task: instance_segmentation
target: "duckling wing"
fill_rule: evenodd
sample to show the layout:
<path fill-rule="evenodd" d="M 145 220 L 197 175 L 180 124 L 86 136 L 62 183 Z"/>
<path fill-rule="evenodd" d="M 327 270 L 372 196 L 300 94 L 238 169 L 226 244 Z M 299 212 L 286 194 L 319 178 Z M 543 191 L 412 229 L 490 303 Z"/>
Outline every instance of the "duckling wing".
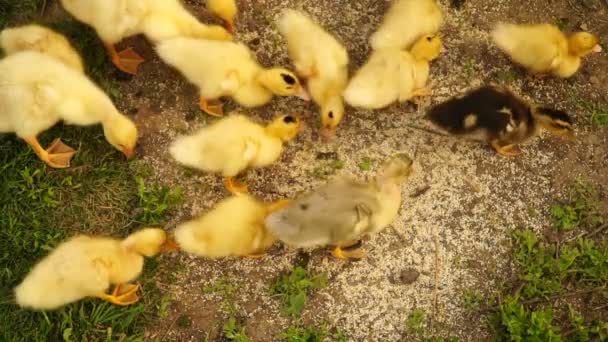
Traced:
<path fill-rule="evenodd" d="M 368 62 L 360 69 L 356 73 L 349 83 L 344 93 L 344 97 L 346 102 L 355 107 L 361 107 L 369 109 L 376 109 L 386 107 L 398 98 L 400 89 L 400 72 L 401 68 L 400 57 L 400 50 L 392 49 L 386 49 L 373 52 Z"/>
<path fill-rule="evenodd" d="M 562 57 L 566 55 L 568 50 L 566 37 L 557 27 L 548 24 L 532 25 L 498 24 L 492 33 L 492 37 L 496 45 L 513 59 L 513 61 L 530 69 L 535 72 L 546 72 L 551 70 L 559 65 Z"/>
<path fill-rule="evenodd" d="M 266 225 L 278 238 L 291 245 L 301 247 L 308 247 L 338 243 L 344 241 L 356 238 L 369 229 L 370 217 L 379 207 L 379 202 L 367 185 L 352 181 L 338 180 L 312 192 L 296 199 L 286 207 L 270 215 L 266 220 Z"/>
<path fill-rule="evenodd" d="M 396 0 L 391 6 L 385 16 L 382 24 L 370 39 L 372 47 L 376 50 L 385 48 L 408 49 L 417 39 L 426 34 L 436 34 L 443 22 L 442 13 L 435 0 Z"/>

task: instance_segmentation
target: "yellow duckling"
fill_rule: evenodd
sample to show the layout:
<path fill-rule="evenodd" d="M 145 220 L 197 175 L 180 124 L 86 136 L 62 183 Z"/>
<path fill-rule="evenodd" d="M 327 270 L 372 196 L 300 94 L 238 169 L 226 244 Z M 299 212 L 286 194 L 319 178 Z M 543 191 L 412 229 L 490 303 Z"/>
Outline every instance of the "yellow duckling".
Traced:
<path fill-rule="evenodd" d="M 431 90 L 425 86 L 429 76 L 430 62 L 439 56 L 441 49 L 441 39 L 437 36 L 426 35 L 420 38 L 409 52 L 396 49 L 383 49 L 374 51 L 369 60 L 355 75 L 351 80 L 344 93 L 345 101 L 352 106 L 373 109 L 384 108 L 395 101 L 404 102 L 416 96 L 426 96 L 431 95 Z"/>
<path fill-rule="evenodd" d="M 115 0 L 61 0 L 63 7 L 78 20 L 93 27 L 105 45 L 114 64 L 122 71 L 131 74 L 136 74 L 138 66 L 145 60 L 130 47 L 117 53 L 114 45 L 127 37 L 142 33 L 155 44 L 166 39 L 179 36 L 203 39 L 232 40 L 232 36 L 220 26 L 209 26 L 201 23 L 191 14 L 184 7 L 179 0 L 139 0 L 135 1 Z"/>
<path fill-rule="evenodd" d="M 294 10 L 286 10 L 279 21 L 279 29 L 287 41 L 289 54 L 294 63 L 297 74 L 307 80 L 308 90 L 312 98 L 321 108 L 321 120 L 322 134 L 327 137 L 333 136 L 344 115 L 344 105 L 342 95 L 348 81 L 348 53 L 342 44 L 333 36 L 327 32 L 320 26 L 305 15 Z"/>
<path fill-rule="evenodd" d="M 200 91 L 200 109 L 213 116 L 223 116 L 223 104 L 210 105 L 208 101 L 218 99 L 223 96 L 230 96 L 237 102 L 246 107 L 253 107 L 260 106 L 270 101 L 274 95 L 285 96 L 298 96 L 304 99 L 309 99 L 308 95 L 296 76 L 291 72 L 282 68 L 265 69 L 256 61 L 252 52 L 242 43 L 184 38 L 176 38 L 161 42 L 157 48 L 157 52 L 164 61 L 177 69 L 192 83 L 198 86 Z"/>
<path fill-rule="evenodd" d="M 21 51 L 36 51 L 55 58 L 69 66 L 80 72 L 84 72 L 84 68 L 82 60 L 79 54 L 64 36 L 48 28 L 33 24 L 19 27 L 5 29 L 0 34 L 0 46 L 8 56 Z"/>
<path fill-rule="evenodd" d="M 581 58 L 593 52 L 601 52 L 602 48 L 599 44 L 599 39 L 596 35 L 586 32 L 577 32 L 567 37 L 556 26 L 548 24 L 521 25 L 500 23 L 492 32 L 492 38 L 498 47 L 510 56 L 512 60 L 528 69 L 532 74 L 539 75 L 549 73 L 562 78 L 571 77 L 580 68 Z"/>
<path fill-rule="evenodd" d="M 61 244 L 47 256 L 38 263 L 15 290 L 17 305 L 36 310 L 52 310 L 87 297 L 96 297 L 117 305 L 130 305 L 140 300 L 136 292 L 140 286 L 128 283 L 134 280 L 141 274 L 144 263 L 144 256 L 151 257 L 162 251 L 174 250 L 176 245 L 167 240 L 166 233 L 161 229 L 147 228 L 132 234 L 123 240 L 102 237 L 76 236 Z M 111 285 L 116 285 L 112 293 L 106 293 Z"/>
<path fill-rule="evenodd" d="M 299 118 L 291 115 L 281 115 L 265 127 L 242 115 L 231 115 L 211 125 L 201 129 L 193 135 L 179 138 L 171 145 L 170 152 L 174 159 L 186 166 L 195 168 L 207 172 L 221 173 L 225 177 L 225 185 L 228 190 L 234 193 L 247 191 L 245 184 L 240 184 L 233 178 L 246 169 L 264 167 L 272 164 L 281 156 L 284 144 L 297 136 L 301 123 Z"/>
<path fill-rule="evenodd" d="M 370 39 L 372 47 L 374 50 L 389 48 L 402 49 L 409 49 L 422 35 L 437 35 L 443 22 L 442 12 L 435 0 L 396 0 L 391 6 L 389 10 L 386 14 L 381 25 Z"/>
<path fill-rule="evenodd" d="M 330 245 L 337 245 L 333 255 L 340 258 L 362 258 L 366 254 L 359 248 L 361 243 L 352 243 L 364 235 L 378 233 L 392 223 L 398 215 L 402 203 L 401 186 L 412 172 L 413 160 L 404 154 L 397 154 L 385 162 L 375 181 L 365 182 L 347 178 L 338 178 L 317 189 L 284 204 L 266 218 L 265 222 L 267 229 L 279 239 L 291 246 L 302 248 Z"/>
<path fill-rule="evenodd" d="M 62 120 L 69 124 L 85 126 L 102 123 L 106 140 L 117 149 L 123 152 L 128 159 L 132 158 L 137 140 L 137 129 L 133 122 L 119 112 L 108 96 L 84 75 L 54 58 L 32 51 L 24 51 L 9 56 L 0 61 L 0 133 L 14 133 L 29 144 L 41 160 L 51 167 L 60 168 L 69 167 L 70 161 L 76 151 L 56 139 L 46 150 L 40 146 L 36 136 Z"/>
<path fill-rule="evenodd" d="M 268 232 L 264 224 L 264 220 L 269 214 L 285 205 L 287 201 L 280 201 L 270 204 L 266 204 L 247 194 L 239 194 L 223 200 L 207 213 L 196 219 L 178 226 L 175 232 L 175 237 L 180 248 L 190 253 L 200 256 L 213 258 L 233 256 L 259 256 L 276 241 L 275 237 Z"/>
<path fill-rule="evenodd" d="M 231 33 L 235 32 L 234 20 L 237 14 L 237 5 L 235 0 L 207 0 L 207 6 L 210 11 L 215 14 L 225 22 L 225 26 L 227 30 Z"/>

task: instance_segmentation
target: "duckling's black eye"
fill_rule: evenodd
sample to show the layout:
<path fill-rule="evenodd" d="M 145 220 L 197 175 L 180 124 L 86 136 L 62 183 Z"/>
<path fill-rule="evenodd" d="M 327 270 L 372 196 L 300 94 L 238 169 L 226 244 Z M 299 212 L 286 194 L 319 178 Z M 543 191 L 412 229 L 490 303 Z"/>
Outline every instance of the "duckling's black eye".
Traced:
<path fill-rule="evenodd" d="M 281 74 L 281 76 L 286 83 L 290 85 L 294 85 L 296 83 L 296 79 L 290 75 L 286 74 Z"/>
<path fill-rule="evenodd" d="M 427 36 L 426 40 L 429 42 L 433 41 L 432 40 L 432 37 L 431 36 Z"/>
<path fill-rule="evenodd" d="M 285 116 L 284 119 L 284 123 L 288 124 L 291 123 L 296 123 L 296 119 L 294 117 L 290 116 Z"/>
<path fill-rule="evenodd" d="M 328 114 L 329 118 L 333 118 L 332 119 L 334 118 L 333 111 L 330 111 Z"/>

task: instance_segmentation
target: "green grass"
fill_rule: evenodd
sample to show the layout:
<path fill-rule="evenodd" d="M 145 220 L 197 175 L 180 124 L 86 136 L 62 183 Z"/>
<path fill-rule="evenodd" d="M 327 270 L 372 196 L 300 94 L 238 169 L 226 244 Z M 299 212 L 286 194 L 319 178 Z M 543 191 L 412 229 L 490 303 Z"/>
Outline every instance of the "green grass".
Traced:
<path fill-rule="evenodd" d="M 411 331 L 417 334 L 421 333 L 425 325 L 426 317 L 426 313 L 421 309 L 414 309 L 410 314 L 407 319 L 405 323 L 407 330 Z"/>
<path fill-rule="evenodd" d="M 323 274 L 313 275 L 305 269 L 301 267 L 296 267 L 287 274 L 281 275 L 271 286 L 270 291 L 272 295 L 276 296 L 281 300 L 283 313 L 294 318 L 299 318 L 304 308 L 308 301 L 308 296 L 312 290 L 322 288 L 327 285 L 327 277 Z"/>
<path fill-rule="evenodd" d="M 37 261 L 63 240 L 78 233 L 107 235 L 122 237 L 141 226 L 137 221 L 137 213 L 146 210 L 140 204 L 137 186 L 131 165 L 105 141 L 101 127 L 83 128 L 60 125 L 41 135 L 41 143 L 44 147 L 55 137 L 61 136 L 64 142 L 79 149 L 71 168 L 63 170 L 53 170 L 46 167 L 25 143 L 9 135 L 0 136 L 0 239 L 0 281 L 3 285 L 0 289 L 0 339 L 8 341 L 60 340 L 65 337 L 75 341 L 87 340 L 92 341 L 125 338 L 142 338 L 144 324 L 158 316 L 157 303 L 161 299 L 152 278 L 159 268 L 156 259 L 147 259 L 144 275 L 140 280 L 143 284 L 145 296 L 140 304 L 124 308 L 93 300 L 85 300 L 45 314 L 19 309 L 14 303 L 13 290 Z"/>
<path fill-rule="evenodd" d="M 359 164 L 359 169 L 362 171 L 371 171 L 373 167 L 373 162 L 370 158 L 366 157 L 364 157 Z"/>
<path fill-rule="evenodd" d="M 509 336 L 506 340 L 517 341 L 540 341 L 555 342 L 562 341 L 562 337 L 559 332 L 559 328 L 553 325 L 553 313 L 551 309 L 543 309 L 535 310 L 527 309 L 524 305 L 519 302 L 519 298 L 515 297 L 506 297 L 500 307 L 500 311 L 499 315 L 500 319 L 501 336 Z"/>
<path fill-rule="evenodd" d="M 328 328 L 328 324 L 324 324 L 317 327 L 313 326 L 301 327 L 303 326 L 290 326 L 285 332 L 280 335 L 280 340 L 288 342 L 320 342 L 327 341 L 346 342 L 348 337 L 340 330 L 335 328 L 333 329 Z"/>
<path fill-rule="evenodd" d="M 608 104 L 604 103 L 597 103 L 588 101 L 580 100 L 575 100 L 578 109 L 582 111 L 587 114 L 592 125 L 598 128 L 604 128 L 608 126 Z"/>
<path fill-rule="evenodd" d="M 227 322 L 223 326 L 223 336 L 227 339 L 231 341 L 240 342 L 249 342 L 250 340 L 248 336 L 246 335 L 244 327 L 240 325 L 234 317 L 230 317 Z"/>
<path fill-rule="evenodd" d="M 602 205 L 597 191 L 586 181 L 579 179 L 574 183 L 567 200 L 563 203 L 553 206 L 550 211 L 554 225 L 560 230 L 569 231 L 579 226 L 589 226 L 593 227 L 604 222 L 602 215 Z"/>

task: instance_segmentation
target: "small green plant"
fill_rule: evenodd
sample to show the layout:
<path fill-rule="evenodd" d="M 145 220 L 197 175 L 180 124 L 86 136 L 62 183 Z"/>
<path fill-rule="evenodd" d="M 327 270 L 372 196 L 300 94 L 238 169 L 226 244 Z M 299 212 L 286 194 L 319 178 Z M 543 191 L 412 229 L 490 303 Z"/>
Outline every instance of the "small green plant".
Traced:
<path fill-rule="evenodd" d="M 162 318 L 166 318 L 169 314 L 168 310 L 169 306 L 172 302 L 172 299 L 170 295 L 166 295 L 161 298 L 161 299 L 157 306 L 158 312 L 158 317 Z"/>
<path fill-rule="evenodd" d="M 236 315 L 237 310 L 235 302 L 235 299 L 237 287 L 233 283 L 235 282 L 230 279 L 225 278 L 221 278 L 213 283 L 203 288 L 203 292 L 207 294 L 216 294 L 222 297 L 222 301 L 221 306 L 223 311 L 228 314 L 232 316 Z"/>
<path fill-rule="evenodd" d="M 250 340 L 248 336 L 246 335 L 245 328 L 238 323 L 234 317 L 230 317 L 227 322 L 223 326 L 223 331 L 224 337 L 231 341 L 240 342 L 249 342 Z"/>
<path fill-rule="evenodd" d="M 336 173 L 337 170 L 344 168 L 345 162 L 341 160 L 327 160 L 329 161 L 324 161 L 318 166 L 312 170 L 312 175 L 318 178 L 326 178 Z"/>
<path fill-rule="evenodd" d="M 426 318 L 426 313 L 421 309 L 414 309 L 410 314 L 407 319 L 405 323 L 407 329 L 419 335 L 423 330 L 425 324 Z"/>
<path fill-rule="evenodd" d="M 308 300 L 308 296 L 311 290 L 325 287 L 327 283 L 327 279 L 325 275 L 312 275 L 305 269 L 301 267 L 295 267 L 290 273 L 280 276 L 272 285 L 270 289 L 271 294 L 279 297 L 283 305 L 283 313 L 296 318 L 300 316 Z"/>
<path fill-rule="evenodd" d="M 555 25 L 562 31 L 566 29 L 569 22 L 568 18 L 562 17 L 561 18 L 557 18 L 555 21 Z"/>
<path fill-rule="evenodd" d="M 570 206 L 566 205 L 558 205 L 552 207 L 550 212 L 553 220 L 558 229 L 566 231 L 569 231 L 576 227 L 580 222 L 579 212 L 574 208 Z"/>
<path fill-rule="evenodd" d="M 368 171 L 372 170 L 373 164 L 372 165 L 372 160 L 369 158 L 366 157 L 362 159 L 362 160 L 359 164 L 359 169 L 362 171 Z"/>
<path fill-rule="evenodd" d="M 464 68 L 465 74 L 466 72 L 467 77 L 472 78 L 474 75 L 475 77 L 476 67 L 476 62 L 474 58 L 470 58 L 465 61 L 463 66 Z"/>
<path fill-rule="evenodd" d="M 468 310 L 470 311 L 475 310 L 480 307 L 480 305 L 484 302 L 483 297 L 479 291 L 474 289 L 468 289 L 463 292 L 463 294 L 462 299 L 464 307 Z"/>
<path fill-rule="evenodd" d="M 513 71 L 509 70 L 501 70 L 496 74 L 496 78 L 502 83 L 510 83 L 514 81 L 515 81 L 516 77 L 515 73 Z"/>
<path fill-rule="evenodd" d="M 318 327 L 310 327 L 290 326 L 287 331 L 281 334 L 280 338 L 287 342 L 322 342 L 328 339 L 332 341 L 342 342 L 346 342 L 346 337 L 343 332 L 336 328 L 334 328 L 331 332 L 325 324 Z"/>
<path fill-rule="evenodd" d="M 142 177 L 136 177 L 138 192 L 139 203 L 143 211 L 138 217 L 138 221 L 147 224 L 160 224 L 167 211 L 182 203 L 182 191 L 180 187 L 176 187 L 175 189 L 171 189 L 165 186 L 160 187 L 156 186 L 151 187 L 147 187 Z"/>
<path fill-rule="evenodd" d="M 603 128 L 608 126 L 608 104 L 604 103 L 595 103 L 587 101 L 577 101 L 577 105 L 579 109 L 584 111 L 590 114 L 590 120 L 592 125 L 598 128 Z"/>
<path fill-rule="evenodd" d="M 533 311 L 525 308 L 520 302 L 518 297 L 514 297 L 508 296 L 500 306 L 497 320 L 500 325 L 498 329 L 502 336 L 506 336 L 510 341 L 540 341 L 555 342 L 562 341 L 562 337 L 559 333 L 559 329 L 553 325 L 553 313 L 551 309 L 541 309 Z"/>

